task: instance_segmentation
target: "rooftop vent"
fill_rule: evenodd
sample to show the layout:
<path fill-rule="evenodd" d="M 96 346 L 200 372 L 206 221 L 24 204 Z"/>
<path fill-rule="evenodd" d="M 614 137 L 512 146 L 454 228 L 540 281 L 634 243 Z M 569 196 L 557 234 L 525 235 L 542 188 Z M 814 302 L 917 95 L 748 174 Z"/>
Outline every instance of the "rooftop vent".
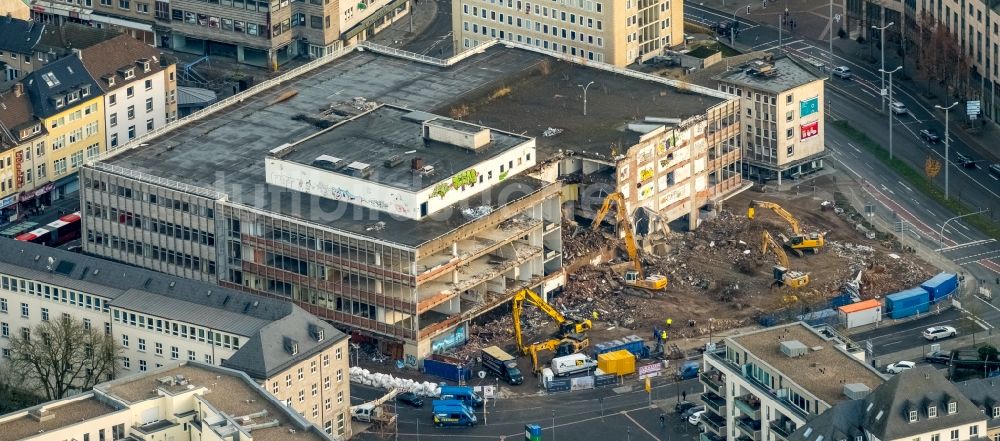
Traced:
<path fill-rule="evenodd" d="M 290 337 L 283 337 L 283 347 L 286 352 L 291 355 L 294 356 L 298 354 L 299 350 L 298 342 Z"/>
<path fill-rule="evenodd" d="M 784 341 L 780 343 L 780 349 L 782 353 L 791 358 L 794 358 L 802 356 L 808 353 L 808 348 L 804 344 L 797 340 L 792 340 L 788 341 Z"/>
<path fill-rule="evenodd" d="M 327 155 L 321 155 L 312 160 L 312 165 L 326 170 L 332 171 L 336 171 L 342 168 L 347 164 L 345 160 Z"/>
<path fill-rule="evenodd" d="M 175 381 L 174 377 L 170 376 L 165 376 L 157 379 L 158 384 L 165 386 L 173 386 L 175 385 Z"/>
<path fill-rule="evenodd" d="M 56 417 L 54 413 L 44 409 L 39 408 L 29 412 L 29 416 L 34 420 L 38 422 L 45 422 L 51 420 Z"/>
<path fill-rule="evenodd" d="M 394 155 L 383 161 L 383 165 L 387 168 L 394 168 L 398 166 L 403 163 L 404 159 L 401 155 Z"/>
<path fill-rule="evenodd" d="M 324 341 L 325 336 L 325 329 L 314 323 L 310 323 L 308 326 L 310 336 L 318 342 Z"/>
<path fill-rule="evenodd" d="M 744 71 L 749 75 L 767 78 L 773 77 L 777 75 L 778 71 L 773 63 L 760 60 L 757 60 L 750 63 L 749 67 Z"/>
<path fill-rule="evenodd" d="M 425 162 L 423 158 L 419 157 L 416 157 L 411 160 L 411 168 L 414 170 L 420 170 L 425 167 Z"/>
<path fill-rule="evenodd" d="M 460 121 L 442 118 L 429 121 L 423 123 L 423 138 L 428 141 L 435 141 L 470 150 L 476 150 L 487 145 L 491 142 L 491 133 L 489 129 L 484 127 Z"/>
<path fill-rule="evenodd" d="M 367 178 L 371 176 L 373 169 L 373 167 L 369 164 L 355 161 L 347 165 L 346 169 L 347 173 L 354 177 Z"/>
<path fill-rule="evenodd" d="M 864 384 L 860 383 L 850 383 L 844 385 L 843 392 L 845 396 L 852 400 L 856 400 L 865 398 L 866 396 L 870 394 L 871 390 L 869 387 Z"/>

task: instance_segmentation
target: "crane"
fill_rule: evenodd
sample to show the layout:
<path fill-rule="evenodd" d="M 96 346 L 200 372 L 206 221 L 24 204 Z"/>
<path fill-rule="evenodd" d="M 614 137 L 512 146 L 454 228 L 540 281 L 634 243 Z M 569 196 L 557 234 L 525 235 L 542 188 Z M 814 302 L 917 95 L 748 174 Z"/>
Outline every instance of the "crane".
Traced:
<path fill-rule="evenodd" d="M 550 305 L 535 292 L 529 289 L 523 289 L 514 294 L 512 305 L 512 310 L 516 344 L 517 348 L 525 355 L 529 355 L 531 348 L 523 343 L 523 337 L 521 327 L 521 314 L 523 307 L 525 301 L 534 305 L 545 313 L 556 322 L 559 327 L 561 337 L 573 334 L 581 334 L 592 328 L 592 322 L 589 320 L 578 320 L 568 319 L 562 314 Z"/>
<path fill-rule="evenodd" d="M 791 287 L 796 289 L 806 286 L 809 282 L 809 274 L 788 269 L 789 263 L 787 256 L 782 248 L 767 231 L 762 231 L 761 255 L 766 255 L 769 248 L 773 251 L 778 260 L 779 265 L 773 266 L 773 272 L 775 283 Z"/>
<path fill-rule="evenodd" d="M 798 256 L 802 257 L 802 250 L 808 249 L 816 253 L 821 248 L 825 246 L 825 239 L 823 234 L 817 233 L 804 234 L 801 230 L 798 220 L 789 212 L 776 203 L 765 201 L 753 200 L 750 204 L 747 215 L 750 220 L 754 219 L 756 212 L 756 207 L 766 208 L 772 210 L 790 224 L 794 236 L 790 238 L 781 235 L 784 244 L 793 250 Z"/>
<path fill-rule="evenodd" d="M 668 281 L 665 276 L 657 274 L 646 277 L 640 261 L 636 242 L 625 206 L 623 193 L 615 192 L 609 194 L 603 202 L 602 206 L 593 220 L 591 228 L 596 231 L 607 214 L 613 202 L 616 207 L 616 213 L 619 227 L 624 230 L 626 250 L 630 259 L 635 269 L 624 273 L 624 280 L 628 285 L 649 290 L 662 290 L 666 288 Z"/>
<path fill-rule="evenodd" d="M 574 354 L 581 351 L 589 346 L 589 338 L 582 334 L 576 333 L 572 333 L 560 339 L 551 339 L 528 346 L 527 354 L 531 359 L 534 372 L 539 372 L 538 357 L 538 353 L 542 351 L 554 351 L 557 357 Z"/>

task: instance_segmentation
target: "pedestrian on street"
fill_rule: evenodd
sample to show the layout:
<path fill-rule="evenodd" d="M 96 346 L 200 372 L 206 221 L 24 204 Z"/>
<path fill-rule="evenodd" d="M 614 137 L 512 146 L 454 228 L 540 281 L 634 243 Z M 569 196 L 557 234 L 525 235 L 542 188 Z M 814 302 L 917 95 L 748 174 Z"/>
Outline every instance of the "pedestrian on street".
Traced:
<path fill-rule="evenodd" d="M 659 417 L 659 421 L 661 426 L 661 428 L 665 428 L 665 422 L 666 418 L 665 414 L 661 413 Z"/>
<path fill-rule="evenodd" d="M 686 401 L 686 391 L 682 391 L 682 401 Z"/>

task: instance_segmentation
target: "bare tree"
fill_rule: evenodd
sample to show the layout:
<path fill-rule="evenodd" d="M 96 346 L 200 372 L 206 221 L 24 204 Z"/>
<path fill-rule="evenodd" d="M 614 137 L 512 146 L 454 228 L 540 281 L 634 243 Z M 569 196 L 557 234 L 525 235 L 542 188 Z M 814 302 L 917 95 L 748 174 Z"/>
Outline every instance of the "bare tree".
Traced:
<path fill-rule="evenodd" d="M 72 318 L 64 318 L 45 322 L 12 338 L 10 348 L 11 353 L 10 358 L 11 367 L 19 370 L 26 380 L 37 384 L 48 400 L 64 398 L 73 389 L 88 390 L 101 380 L 115 374 L 123 350 L 112 337 L 92 328 L 88 329 L 84 324 Z"/>

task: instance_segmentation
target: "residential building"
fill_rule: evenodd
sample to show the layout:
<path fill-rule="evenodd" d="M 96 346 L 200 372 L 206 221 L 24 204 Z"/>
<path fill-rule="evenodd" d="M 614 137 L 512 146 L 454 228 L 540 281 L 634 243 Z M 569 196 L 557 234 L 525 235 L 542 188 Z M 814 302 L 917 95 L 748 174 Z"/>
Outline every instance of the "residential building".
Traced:
<path fill-rule="evenodd" d="M 742 138 L 743 176 L 762 181 L 776 180 L 779 186 L 783 179 L 791 179 L 820 170 L 826 155 L 824 142 L 825 114 L 824 82 L 826 78 L 813 67 L 791 57 L 764 56 L 744 63 L 715 77 L 718 89 L 735 95 L 742 99 L 742 108 L 740 132 Z"/>
<path fill-rule="evenodd" d="M 0 239 L 0 246 L 9 251 L 0 255 L 0 364 L 9 356 L 7 340 L 11 334 L 31 329 L 45 321 L 67 316 L 111 334 L 124 350 L 118 377 L 134 376 L 179 361 L 190 361 L 242 370 L 264 388 L 313 423 L 335 434 L 350 435 L 350 427 L 341 423 L 349 417 L 347 335 L 288 301 L 262 297 L 63 250 L 9 239 Z M 129 240 L 114 243 L 126 250 L 142 245 Z"/>
<path fill-rule="evenodd" d="M 683 44 L 683 1 L 671 0 L 636 0 L 610 1 L 576 0 L 551 4 L 521 0 L 504 0 L 487 3 L 469 0 L 452 1 L 452 18 L 455 52 L 471 49 L 492 40 L 510 41 L 534 46 L 541 50 L 557 52 L 583 60 L 608 63 L 621 67 L 664 54 L 664 49 Z"/>
<path fill-rule="evenodd" d="M 157 128 L 177 118 L 177 94 L 176 65 L 162 59 L 159 51 L 126 35 L 120 35 L 82 50 L 81 57 L 88 71 L 97 81 L 104 93 L 106 147 L 111 149 Z"/>
<path fill-rule="evenodd" d="M 6 16 L 8 15 L 14 18 L 24 20 L 30 19 L 30 10 L 25 2 L 21 0 L 0 0 L 0 15 Z"/>
<path fill-rule="evenodd" d="M 699 378 L 706 389 L 701 398 L 707 407 L 700 424 L 706 429 L 701 436 L 702 441 L 739 440 L 776 440 L 793 441 L 792 434 L 839 403 L 863 397 L 883 384 L 884 377 L 865 362 L 863 349 L 857 348 L 828 328 L 814 329 L 802 321 L 725 338 L 723 349 L 706 352 L 703 371 Z"/>
<path fill-rule="evenodd" d="M 16 215 L 22 206 L 46 205 L 75 193 L 78 188 L 75 171 L 82 165 L 85 159 L 95 157 L 104 150 L 104 112 L 101 90 L 86 70 L 78 56 L 68 56 L 37 68 L 8 92 L 0 96 L 0 108 L 10 108 L 11 112 L 0 112 L 0 122 L 4 127 L 0 160 L 6 165 L 0 173 L 0 203 L 6 216 Z"/>
<path fill-rule="evenodd" d="M 0 72 L 0 90 L 6 89 L 6 85 L 26 76 L 42 63 L 33 62 L 34 49 L 40 40 L 45 25 L 25 19 L 16 18 L 12 15 L 0 16 Z"/>
<path fill-rule="evenodd" d="M 785 439 L 789 441 L 854 440 L 907 441 L 925 440 L 929 441 L 948 440 L 956 441 L 985 440 L 987 435 L 987 420 L 997 419 L 983 412 L 982 404 L 975 404 L 961 392 L 957 386 L 945 378 L 942 372 L 931 366 L 918 366 L 898 374 L 866 395 L 857 397 L 853 400 L 841 402 L 817 417 L 802 425 Z"/>
<path fill-rule="evenodd" d="M 346 436 L 329 435 L 256 385 L 246 374 L 234 370 L 197 362 L 176 362 L 143 374 L 99 384 L 92 391 L 0 416 L 0 431 L 6 439 L 17 441 L 45 441 L 58 439 L 95 440 L 110 440 L 235 439 L 251 441 L 323 441 L 346 440 Z"/>
<path fill-rule="evenodd" d="M 341 2 L 326 0 L 293 1 L 283 0 L 223 0 L 215 2 L 188 0 L 163 1 L 155 0 L 78 0 L 66 3 L 46 0 L 31 0 L 33 15 L 40 21 L 57 24 L 75 21 L 122 31 L 147 44 L 195 54 L 231 57 L 243 63 L 274 68 L 297 56 L 315 58 L 332 53 L 342 47 L 368 38 L 408 14 L 411 2 L 404 0 L 362 0 L 358 2 Z"/>
<path fill-rule="evenodd" d="M 987 441 L 1000 441 L 1000 382 L 994 377 L 990 378 L 972 379 L 954 383 L 955 387 L 977 408 L 986 416 L 986 431 L 985 436 L 980 432 L 979 437 L 985 437 Z"/>

